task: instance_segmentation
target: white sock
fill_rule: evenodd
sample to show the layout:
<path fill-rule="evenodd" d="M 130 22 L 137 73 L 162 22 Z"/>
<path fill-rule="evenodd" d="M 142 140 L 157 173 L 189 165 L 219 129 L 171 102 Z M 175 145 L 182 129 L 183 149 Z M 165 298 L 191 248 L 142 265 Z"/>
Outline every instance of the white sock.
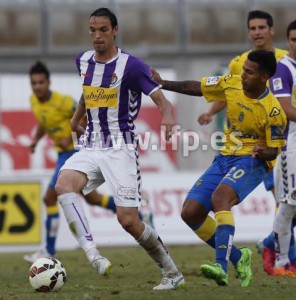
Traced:
<path fill-rule="evenodd" d="M 137 241 L 138 241 L 139 245 L 141 245 L 149 255 L 158 265 L 162 270 L 163 274 L 174 273 L 178 272 L 178 270 L 172 259 L 168 253 L 161 240 L 157 233 L 150 227 L 146 224 L 144 223 L 145 227 L 143 232 L 141 236 Z"/>
<path fill-rule="evenodd" d="M 79 244 L 86 254 L 89 260 L 92 261 L 95 256 L 100 256 L 99 252 L 96 247 L 96 245 L 91 234 L 88 221 L 85 214 L 83 207 L 81 203 L 81 197 L 79 194 L 72 192 L 74 193 L 68 193 L 58 196 L 58 200 L 61 205 L 63 209 L 64 214 L 67 221 L 70 229 Z"/>
<path fill-rule="evenodd" d="M 274 227 L 273 225 L 275 236 L 275 245 L 276 257 L 275 266 L 280 267 L 284 266 L 290 262 L 288 255 L 291 237 L 291 222 L 296 210 L 296 207 L 285 203 L 280 203 L 279 208 L 274 220 Z"/>

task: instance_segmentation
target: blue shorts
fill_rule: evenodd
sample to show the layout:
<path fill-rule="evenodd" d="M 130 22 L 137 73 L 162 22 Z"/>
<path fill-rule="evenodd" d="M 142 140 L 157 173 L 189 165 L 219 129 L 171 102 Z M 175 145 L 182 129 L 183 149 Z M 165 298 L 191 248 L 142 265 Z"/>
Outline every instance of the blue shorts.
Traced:
<path fill-rule="evenodd" d="M 62 166 L 64 165 L 65 161 L 75 153 L 77 152 L 76 150 L 72 150 L 70 151 L 66 151 L 58 153 L 58 159 L 56 165 L 54 174 L 49 185 L 49 188 L 54 189 L 58 178 L 59 172 Z"/>
<path fill-rule="evenodd" d="M 274 187 L 274 177 L 273 170 L 271 170 L 266 176 L 263 181 L 265 188 L 267 191 L 271 191 Z"/>
<path fill-rule="evenodd" d="M 234 156 L 230 155 L 226 156 L 222 155 L 217 155 L 212 164 L 202 176 L 196 182 L 187 195 L 186 199 L 195 200 L 200 203 L 209 211 L 213 210 L 211 198 L 213 193 L 220 183 L 227 184 L 235 190 L 237 194 L 239 202 L 240 202 L 264 180 L 268 168 L 266 162 L 260 159 L 254 159 L 251 155 L 245 156 Z"/>

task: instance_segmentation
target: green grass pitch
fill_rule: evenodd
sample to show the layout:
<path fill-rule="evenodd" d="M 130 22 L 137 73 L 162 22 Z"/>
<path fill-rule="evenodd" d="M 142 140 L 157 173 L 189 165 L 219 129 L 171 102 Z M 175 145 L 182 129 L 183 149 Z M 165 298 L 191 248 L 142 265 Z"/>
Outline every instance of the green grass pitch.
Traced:
<path fill-rule="evenodd" d="M 149 300 L 158 299 L 164 300 L 209 299 L 229 300 L 234 299 L 266 299 L 270 300 L 274 299 L 281 300 L 293 298 L 296 287 L 296 277 L 273 277 L 265 274 L 262 268 L 262 259 L 256 252 L 254 245 L 248 245 L 253 251 L 253 284 L 248 288 L 241 288 L 231 265 L 229 265 L 230 282 L 228 287 L 219 287 L 212 281 L 202 277 L 198 267 L 206 260 L 214 260 L 214 251 L 206 246 L 192 245 L 190 246 L 169 246 L 168 250 L 185 277 L 187 283 L 185 288 L 172 291 L 155 291 L 151 289 L 161 281 L 161 274 L 158 268 L 140 247 L 101 248 L 101 253 L 112 261 L 113 266 L 111 274 L 107 277 L 101 277 L 89 265 L 86 258 L 81 250 L 67 251 L 58 252 L 58 257 L 65 266 L 67 273 L 67 281 L 63 289 L 55 293 L 37 293 L 31 288 L 28 278 L 28 270 L 30 265 L 23 260 L 23 253 L 5 254 L 0 254 L 0 299 L 26 299 L 68 299 L 72 300 L 88 299 L 141 300 L 145 299 Z"/>

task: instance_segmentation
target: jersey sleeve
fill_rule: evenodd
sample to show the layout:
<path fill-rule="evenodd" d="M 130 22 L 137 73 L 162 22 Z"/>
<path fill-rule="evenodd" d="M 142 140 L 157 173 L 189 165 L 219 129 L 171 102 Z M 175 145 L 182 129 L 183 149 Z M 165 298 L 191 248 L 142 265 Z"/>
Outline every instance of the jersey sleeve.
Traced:
<path fill-rule="evenodd" d="M 228 75 L 224 76 L 220 76 L 206 77 L 202 78 L 201 83 L 201 90 L 203 95 L 207 101 L 207 102 L 218 101 L 226 101 L 225 92 L 224 94 L 225 85 L 225 80 L 224 80 Z"/>
<path fill-rule="evenodd" d="M 292 75 L 288 67 L 285 65 L 279 62 L 277 65 L 277 69 L 275 74 L 274 75 L 270 80 L 270 88 L 272 93 L 277 97 L 290 97 L 293 85 L 293 80 Z"/>
<path fill-rule="evenodd" d="M 285 146 L 285 138 L 284 133 L 287 122 L 286 117 L 279 103 L 277 104 L 279 105 L 274 105 L 270 106 L 269 111 L 267 111 L 268 116 L 266 130 L 266 143 L 268 147 L 276 148 L 280 148 L 284 146 Z"/>
<path fill-rule="evenodd" d="M 130 72 L 131 76 L 131 83 L 133 90 L 138 92 L 142 92 L 146 95 L 149 95 L 155 91 L 159 89 L 160 89 L 161 85 L 160 85 L 151 79 L 151 71 L 149 66 L 140 60 L 133 57 L 132 57 L 128 68 L 132 68 L 132 72 Z"/>

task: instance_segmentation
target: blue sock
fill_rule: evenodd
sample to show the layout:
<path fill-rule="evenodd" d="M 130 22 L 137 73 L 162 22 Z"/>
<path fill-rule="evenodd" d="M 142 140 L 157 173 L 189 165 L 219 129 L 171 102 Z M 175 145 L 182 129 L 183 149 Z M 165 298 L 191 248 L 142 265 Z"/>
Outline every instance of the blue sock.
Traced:
<path fill-rule="evenodd" d="M 59 223 L 59 213 L 57 212 L 53 213 L 48 213 L 45 225 L 46 225 L 46 249 L 49 254 L 54 256 L 56 252 L 55 246 L 56 242 L 57 235 Z M 50 207 L 50 209 L 51 211 L 53 207 Z"/>
<path fill-rule="evenodd" d="M 266 246 L 269 250 L 274 251 L 275 251 L 275 249 L 274 242 L 275 244 L 274 232 L 272 232 L 263 240 L 263 244 L 265 248 Z"/>
<path fill-rule="evenodd" d="M 113 197 L 106 194 L 105 194 L 103 195 L 102 196 L 102 202 L 101 206 L 107 209 L 109 209 L 113 211 L 115 214 L 116 212 L 116 207 L 115 202 Z"/>
<path fill-rule="evenodd" d="M 216 222 L 213 218 L 208 215 L 205 221 L 191 228 L 197 236 L 205 242 L 210 246 L 215 249 L 215 245 L 216 245 L 215 241 L 216 237 Z M 232 263 L 235 266 L 240 259 L 241 257 L 241 251 L 234 245 L 232 245 L 232 248 L 231 253 L 229 259 Z"/>
<path fill-rule="evenodd" d="M 219 263 L 223 269 L 227 274 L 228 270 L 228 262 L 230 255 L 232 251 L 232 243 L 235 231 L 234 219 L 231 211 L 220 211 L 215 214 L 216 222 L 217 224 L 215 244 L 216 244 L 216 263 Z"/>

